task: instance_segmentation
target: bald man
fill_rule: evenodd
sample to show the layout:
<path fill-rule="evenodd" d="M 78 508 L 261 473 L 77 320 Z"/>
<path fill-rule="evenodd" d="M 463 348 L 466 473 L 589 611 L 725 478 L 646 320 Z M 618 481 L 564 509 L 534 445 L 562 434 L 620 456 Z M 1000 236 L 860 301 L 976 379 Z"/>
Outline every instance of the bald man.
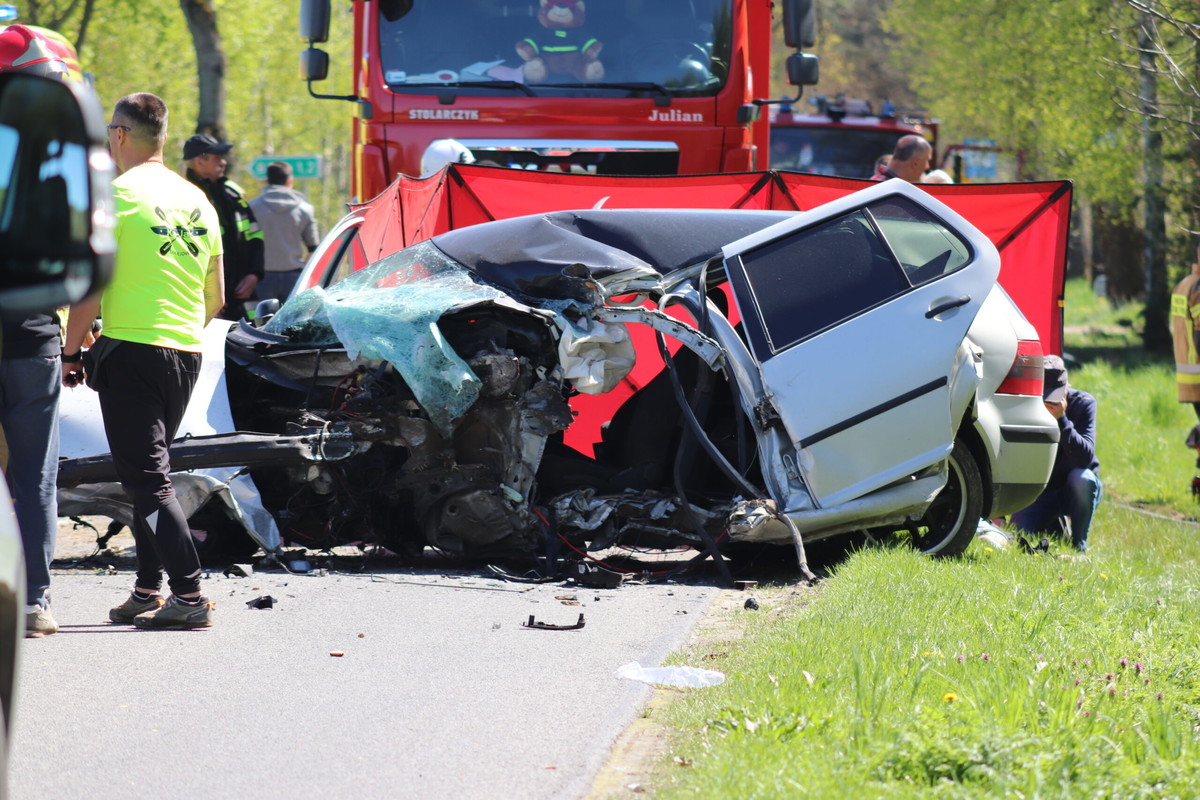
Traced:
<path fill-rule="evenodd" d="M 929 167 L 932 154 L 932 146 L 923 136 L 911 134 L 899 139 L 892 155 L 884 169 L 873 176 L 872 180 L 880 181 L 898 177 L 913 183 L 920 183 L 923 175 Z"/>

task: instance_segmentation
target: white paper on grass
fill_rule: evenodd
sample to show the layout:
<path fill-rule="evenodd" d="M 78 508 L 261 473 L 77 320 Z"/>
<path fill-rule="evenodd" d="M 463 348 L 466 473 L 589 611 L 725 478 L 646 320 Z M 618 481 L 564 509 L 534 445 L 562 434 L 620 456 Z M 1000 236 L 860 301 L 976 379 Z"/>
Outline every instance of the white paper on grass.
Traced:
<path fill-rule="evenodd" d="M 636 661 L 620 666 L 613 675 L 618 678 L 623 678 L 651 684 L 683 688 L 704 688 L 718 685 L 724 682 L 725 678 L 724 674 L 718 671 L 685 666 L 644 668 Z"/>

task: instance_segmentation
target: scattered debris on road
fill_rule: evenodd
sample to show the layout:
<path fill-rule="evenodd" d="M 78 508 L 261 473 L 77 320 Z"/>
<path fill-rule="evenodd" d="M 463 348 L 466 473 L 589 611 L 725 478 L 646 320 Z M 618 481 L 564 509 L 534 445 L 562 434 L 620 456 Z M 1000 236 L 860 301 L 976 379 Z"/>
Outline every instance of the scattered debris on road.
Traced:
<path fill-rule="evenodd" d="M 584 628 L 585 624 L 585 614 L 580 612 L 578 620 L 575 624 L 565 625 L 558 625 L 537 621 L 534 615 L 530 615 L 527 622 L 522 627 L 527 629 L 550 630 L 578 630 Z"/>
<path fill-rule="evenodd" d="M 703 688 L 719 685 L 725 681 L 725 675 L 718 671 L 685 666 L 667 667 L 643 667 L 636 661 L 623 665 L 615 671 L 614 677 L 628 679 L 650 684 L 680 688 Z"/>

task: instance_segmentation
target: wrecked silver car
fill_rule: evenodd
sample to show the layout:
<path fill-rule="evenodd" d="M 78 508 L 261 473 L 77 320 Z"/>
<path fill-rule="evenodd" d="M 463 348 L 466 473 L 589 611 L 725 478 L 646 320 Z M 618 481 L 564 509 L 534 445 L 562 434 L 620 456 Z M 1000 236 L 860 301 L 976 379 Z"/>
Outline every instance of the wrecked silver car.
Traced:
<path fill-rule="evenodd" d="M 296 294 L 262 327 L 214 322 L 209 329 L 204 372 L 171 457 L 185 510 L 205 518 L 198 530 L 233 525 L 270 553 L 286 543 L 317 549 L 368 542 L 407 554 L 430 546 L 450 553 L 491 558 L 541 554 L 561 540 L 582 551 L 616 544 L 716 549 L 730 542 L 802 543 L 854 531 L 903 535 L 924 553 L 950 555 L 966 549 L 980 520 L 1020 509 L 1040 493 L 1052 467 L 1058 427 L 1041 402 L 1041 348 L 1034 330 L 996 283 L 1000 260 L 992 243 L 956 213 L 918 188 L 894 179 L 807 211 L 598 210 L 550 213 L 480 224 L 432 237 L 337 280 Z M 64 449 L 74 425 L 93 442 L 75 446 L 60 470 L 62 514 L 100 513 L 127 521 L 83 389 L 64 402 Z"/>

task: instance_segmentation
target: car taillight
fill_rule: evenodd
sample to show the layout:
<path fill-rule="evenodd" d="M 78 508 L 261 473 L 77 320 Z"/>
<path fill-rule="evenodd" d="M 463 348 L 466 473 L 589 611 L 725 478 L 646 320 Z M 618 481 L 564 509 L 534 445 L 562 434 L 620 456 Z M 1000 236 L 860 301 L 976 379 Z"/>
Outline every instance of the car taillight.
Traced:
<path fill-rule="evenodd" d="M 1016 355 L 1007 375 L 995 392 L 999 394 L 1008 394 L 1041 396 L 1043 389 L 1043 353 L 1039 340 L 1019 340 Z"/>

